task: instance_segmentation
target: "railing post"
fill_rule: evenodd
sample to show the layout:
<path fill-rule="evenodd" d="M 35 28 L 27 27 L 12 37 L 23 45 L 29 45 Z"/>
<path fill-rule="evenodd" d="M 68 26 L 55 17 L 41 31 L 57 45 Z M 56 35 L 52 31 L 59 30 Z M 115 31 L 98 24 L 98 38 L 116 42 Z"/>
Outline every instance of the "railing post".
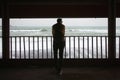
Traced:
<path fill-rule="evenodd" d="M 115 59 L 116 49 L 116 0 L 109 0 L 109 4 L 108 8 L 109 6 L 109 11 L 108 24 L 108 58 L 111 59 Z"/>
<path fill-rule="evenodd" d="M 3 60 L 5 60 L 5 61 L 9 59 L 9 15 L 8 11 L 9 13 L 8 8 L 8 4 L 6 0 L 2 0 L 2 41 L 3 45 L 2 43 L 3 50 L 3 54 L 2 52 L 3 56 Z"/>

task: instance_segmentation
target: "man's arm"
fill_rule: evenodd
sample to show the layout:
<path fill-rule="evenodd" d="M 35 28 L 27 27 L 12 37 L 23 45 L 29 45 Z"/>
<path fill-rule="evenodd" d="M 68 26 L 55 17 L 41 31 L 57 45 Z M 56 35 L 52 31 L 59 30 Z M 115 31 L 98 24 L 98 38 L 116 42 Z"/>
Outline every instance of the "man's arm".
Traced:
<path fill-rule="evenodd" d="M 65 26 L 63 26 L 62 33 L 64 36 L 65 34 Z"/>
<path fill-rule="evenodd" d="M 54 26 L 52 26 L 52 35 L 54 36 L 55 33 Z"/>

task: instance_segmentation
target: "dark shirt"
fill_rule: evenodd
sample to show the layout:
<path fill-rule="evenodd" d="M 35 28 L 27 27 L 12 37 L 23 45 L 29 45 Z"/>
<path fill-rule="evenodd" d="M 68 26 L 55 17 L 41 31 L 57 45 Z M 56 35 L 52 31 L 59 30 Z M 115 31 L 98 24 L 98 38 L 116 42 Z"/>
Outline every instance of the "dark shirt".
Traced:
<path fill-rule="evenodd" d="M 65 30 L 65 26 L 64 25 L 60 23 L 57 23 L 53 25 L 52 28 L 52 32 L 54 40 L 59 41 L 64 41 Z"/>

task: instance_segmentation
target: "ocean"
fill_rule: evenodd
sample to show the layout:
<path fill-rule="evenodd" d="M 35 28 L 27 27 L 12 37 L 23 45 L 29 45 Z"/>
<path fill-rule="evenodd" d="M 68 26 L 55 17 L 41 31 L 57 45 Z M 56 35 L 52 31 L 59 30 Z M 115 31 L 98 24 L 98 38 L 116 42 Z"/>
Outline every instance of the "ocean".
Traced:
<path fill-rule="evenodd" d="M 102 36 L 100 35 L 104 36 L 108 36 L 107 35 L 108 30 L 107 32 L 107 26 L 84 26 L 86 27 L 82 26 L 66 26 L 65 31 L 65 36 Z M 21 26 L 12 26 L 10 29 L 10 36 L 52 36 L 52 27 L 48 26 L 40 26 L 42 27 L 36 26 L 27 27 Z"/>
<path fill-rule="evenodd" d="M 108 34 L 108 27 L 106 26 L 66 26 L 65 31 L 65 36 L 107 36 Z M 10 29 L 10 36 L 52 36 L 52 27 L 50 26 L 11 26 Z M 117 37 L 118 36 L 120 35 L 120 26 L 117 26 L 116 33 Z M 2 35 L 1 28 L 0 26 L 0 36 Z"/>

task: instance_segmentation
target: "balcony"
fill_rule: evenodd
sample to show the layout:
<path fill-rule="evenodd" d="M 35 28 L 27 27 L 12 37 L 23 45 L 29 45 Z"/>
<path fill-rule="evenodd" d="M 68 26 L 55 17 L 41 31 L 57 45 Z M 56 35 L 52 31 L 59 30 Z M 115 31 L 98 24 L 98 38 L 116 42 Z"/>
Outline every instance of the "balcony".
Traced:
<path fill-rule="evenodd" d="M 52 5 L 51 3 L 36 5 L 31 3 L 29 4 L 23 4 L 27 2 L 24 2 L 19 4 L 15 3 L 12 4 L 8 2 L 3 2 L 3 5 L 2 3 L 0 13 L 2 20 L 2 37 L 3 49 L 2 60 L 7 62 L 7 63 L 11 60 L 28 60 L 26 61 L 33 60 L 49 60 L 47 59 L 52 60 L 53 58 L 52 41 L 52 37 L 50 36 L 10 36 L 9 31 L 10 31 L 10 27 L 9 22 L 10 24 L 10 18 L 55 18 L 56 16 L 67 17 L 82 17 L 84 18 L 93 17 L 97 18 L 96 17 L 100 18 L 107 17 L 108 19 L 108 36 L 66 36 L 66 46 L 64 52 L 64 59 L 69 60 L 74 60 L 72 59 L 79 60 L 84 60 L 88 59 L 90 62 L 91 58 L 93 60 L 106 60 L 110 59 L 113 60 L 114 58 L 119 61 L 120 55 L 120 40 L 119 36 L 116 37 L 116 41 L 115 40 L 116 33 L 115 30 L 116 29 L 115 20 L 116 17 L 119 17 L 119 3 L 117 0 L 117 5 L 113 3 L 116 3 L 111 1 L 109 2 L 101 2 L 103 3 L 102 5 L 94 4 L 88 4 L 89 2 L 85 5 L 81 5 L 81 1 L 77 4 L 62 4 L 62 3 L 57 6 L 58 5 Z M 104 9 L 102 15 L 99 11 L 102 9 Z M 59 12 L 58 9 L 62 10 L 65 12 L 63 13 Z M 51 10 L 52 10 L 50 14 L 48 14 L 50 9 Z M 116 43 L 116 45 L 115 46 L 115 41 Z M 86 0 L 85 4 L 87 2 Z M 109 52 L 109 57 L 108 55 Z M 116 8 L 117 6 L 117 10 Z M 32 9 L 32 13 L 31 11 Z M 28 14 L 29 12 L 29 16 Z M 115 53 L 115 57 L 114 55 Z"/>
<path fill-rule="evenodd" d="M 92 80 L 100 79 L 118 80 L 120 79 L 119 75 L 120 70 L 118 65 L 114 68 L 113 65 L 109 66 L 102 66 L 92 67 L 86 66 L 88 67 L 81 66 L 77 68 L 73 68 L 74 65 L 77 65 L 81 63 L 82 65 L 87 64 L 88 66 L 88 63 L 97 65 L 98 64 L 110 64 L 108 63 L 116 64 L 114 63 L 120 64 L 120 36 L 116 36 L 115 32 L 116 34 L 115 28 L 116 30 L 115 19 L 116 17 L 120 17 L 120 1 L 116 0 L 117 4 L 115 4 L 115 0 L 92 0 L 92 2 L 89 0 L 81 0 L 76 2 L 76 0 L 72 0 L 58 1 L 53 0 L 46 3 L 45 0 L 43 1 L 39 0 L 20 0 L 19 2 L 16 0 L 12 0 L 7 2 L 2 0 L 0 8 L 0 16 L 2 19 L 2 49 L 2 56 L 3 56 L 0 61 L 0 66 L 4 68 L 0 68 L 0 75 L 2 75 L 0 78 L 1 80 L 12 79 L 16 80 L 20 79 L 25 80 L 27 79 L 32 80 L 42 80 L 51 79 L 53 80 L 60 79 L 55 77 L 57 76 L 52 74 L 52 69 L 43 67 L 44 68 L 39 68 L 40 67 L 46 65 L 48 66 L 46 67 L 55 66 L 50 62 L 53 61 L 52 36 L 10 36 L 9 31 L 10 31 L 10 27 L 9 22 L 10 18 L 54 18 L 59 16 L 64 17 L 81 17 L 85 18 L 92 17 L 96 17 L 100 18 L 107 17 L 108 19 L 108 36 L 66 36 L 66 44 L 64 52 L 64 60 L 66 61 L 62 61 L 68 66 L 67 68 L 63 68 L 63 72 L 62 79 L 65 80 L 89 80 L 87 79 Z M 30 66 L 33 68 L 27 67 L 26 67 L 22 64 L 26 64 L 28 65 L 33 63 L 37 63 L 38 67 L 38 68 L 34 65 Z M 17 64 L 21 64 L 21 62 L 23 67 L 19 66 L 21 68 L 16 68 Z M 15 64 L 11 67 L 10 66 L 11 64 Z M 61 13 L 62 10 L 65 13 Z M 3 66 L 2 64 L 6 65 L 7 66 Z M 58 4 L 60 5 L 56 5 L 56 3 Z M 102 14 L 101 12 L 102 9 Z"/>

